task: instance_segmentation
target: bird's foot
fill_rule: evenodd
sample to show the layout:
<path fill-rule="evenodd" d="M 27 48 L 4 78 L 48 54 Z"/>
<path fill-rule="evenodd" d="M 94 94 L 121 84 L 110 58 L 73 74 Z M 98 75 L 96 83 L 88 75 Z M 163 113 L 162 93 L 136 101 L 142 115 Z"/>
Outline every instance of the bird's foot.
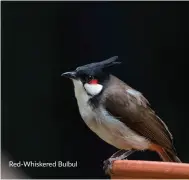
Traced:
<path fill-rule="evenodd" d="M 135 150 L 130 150 L 126 151 L 124 150 L 120 150 L 118 151 L 112 155 L 109 159 L 105 160 L 104 163 L 103 170 L 106 172 L 104 173 L 108 175 L 112 174 L 112 170 L 111 172 L 113 163 L 115 160 L 122 160 L 127 158 L 127 157 L 135 152 Z"/>
<path fill-rule="evenodd" d="M 117 160 L 120 160 L 120 157 L 117 157 L 113 158 L 115 157 L 110 157 L 110 158 L 104 161 L 103 171 L 104 169 L 105 173 L 105 174 L 109 175 L 112 174 L 112 170 L 111 172 L 112 168 L 113 162 Z"/>
<path fill-rule="evenodd" d="M 112 166 L 114 161 L 118 159 L 119 158 L 114 158 L 110 157 L 110 158 L 104 161 L 103 164 L 104 164 L 103 169 L 105 172 L 105 174 L 109 175 L 112 174 L 111 169 L 112 171 Z"/>

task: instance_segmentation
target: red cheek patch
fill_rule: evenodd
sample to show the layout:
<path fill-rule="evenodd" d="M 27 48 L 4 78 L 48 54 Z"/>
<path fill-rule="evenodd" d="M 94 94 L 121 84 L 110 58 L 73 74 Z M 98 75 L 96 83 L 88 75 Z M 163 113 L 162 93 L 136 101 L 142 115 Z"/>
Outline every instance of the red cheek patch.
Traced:
<path fill-rule="evenodd" d="M 91 79 L 93 80 L 89 81 L 89 84 L 98 84 L 98 80 L 96 79 Z"/>

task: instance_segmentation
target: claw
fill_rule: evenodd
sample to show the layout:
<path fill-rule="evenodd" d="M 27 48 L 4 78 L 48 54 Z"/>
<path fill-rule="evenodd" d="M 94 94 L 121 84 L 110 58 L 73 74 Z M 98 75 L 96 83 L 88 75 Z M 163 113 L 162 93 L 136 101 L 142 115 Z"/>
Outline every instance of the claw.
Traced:
<path fill-rule="evenodd" d="M 135 152 L 135 150 L 131 150 L 125 151 L 126 150 L 122 151 L 124 150 L 119 150 L 119 151 L 115 153 L 108 159 L 104 161 L 104 164 L 103 169 L 105 172 L 105 174 L 110 175 L 112 174 L 112 170 L 111 172 L 113 163 L 115 160 L 122 160 L 127 158 L 127 157 Z M 120 154 L 121 152 L 121 156 Z"/>
<path fill-rule="evenodd" d="M 103 170 L 104 170 L 106 175 L 109 175 L 113 173 L 111 172 L 113 163 L 117 158 L 110 158 L 106 160 L 102 163 L 104 163 Z"/>

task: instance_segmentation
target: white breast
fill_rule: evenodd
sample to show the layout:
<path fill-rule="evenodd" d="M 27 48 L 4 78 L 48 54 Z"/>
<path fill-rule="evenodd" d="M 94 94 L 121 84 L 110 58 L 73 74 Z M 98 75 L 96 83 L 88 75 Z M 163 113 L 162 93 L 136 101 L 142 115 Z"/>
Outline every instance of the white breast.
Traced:
<path fill-rule="evenodd" d="M 129 149 L 133 148 L 140 149 L 146 149 L 150 145 L 149 144 L 148 140 L 141 136 L 140 136 L 133 131 L 120 121 L 114 117 L 110 115 L 107 111 L 100 107 L 94 110 L 91 107 L 88 103 L 88 101 L 90 97 L 85 91 L 81 82 L 79 81 L 73 80 L 73 81 L 75 88 L 75 94 L 77 101 L 80 113 L 83 119 L 90 129 L 94 132 L 102 139 L 106 142 L 118 148 L 119 149 Z"/>
<path fill-rule="evenodd" d="M 87 124 L 87 125 L 90 124 L 91 118 L 94 117 L 94 113 L 91 108 L 88 104 L 88 101 L 90 97 L 85 91 L 81 82 L 76 80 L 73 80 L 74 86 L 75 95 L 77 100 L 78 105 L 80 113 L 83 119 Z"/>

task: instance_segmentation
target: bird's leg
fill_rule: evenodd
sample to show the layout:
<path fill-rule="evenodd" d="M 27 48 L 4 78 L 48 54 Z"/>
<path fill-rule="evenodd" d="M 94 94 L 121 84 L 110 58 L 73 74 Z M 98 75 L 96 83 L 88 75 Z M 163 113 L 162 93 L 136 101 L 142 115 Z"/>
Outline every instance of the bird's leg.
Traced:
<path fill-rule="evenodd" d="M 125 150 L 119 150 L 113 154 L 110 158 L 115 158 L 121 155 L 127 151 Z"/>
<path fill-rule="evenodd" d="M 112 155 L 109 159 L 105 160 L 104 163 L 103 169 L 104 169 L 106 174 L 110 174 L 111 168 L 112 170 L 112 165 L 115 160 L 122 160 L 126 158 L 130 155 L 134 153 L 136 150 L 127 150 L 129 151 L 124 150 L 120 150 L 118 151 Z"/>

